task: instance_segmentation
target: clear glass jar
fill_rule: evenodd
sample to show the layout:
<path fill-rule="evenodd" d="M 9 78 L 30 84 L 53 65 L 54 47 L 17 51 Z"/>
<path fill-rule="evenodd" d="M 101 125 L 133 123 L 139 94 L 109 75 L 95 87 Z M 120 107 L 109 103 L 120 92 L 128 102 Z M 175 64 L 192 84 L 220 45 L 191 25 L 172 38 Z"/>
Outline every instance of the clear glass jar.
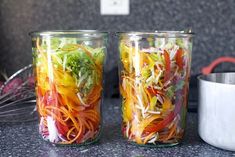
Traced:
<path fill-rule="evenodd" d="M 181 140 L 184 133 L 187 108 L 187 104 L 190 72 L 192 45 L 192 34 L 183 32 L 173 31 L 161 31 L 159 32 L 127 32 L 119 33 L 119 40 L 120 62 L 119 66 L 120 86 L 120 92 L 122 96 L 122 115 L 123 119 L 122 126 L 122 130 L 124 137 L 128 139 L 128 141 L 136 143 L 140 145 L 157 147 L 164 146 L 170 146 L 178 144 Z"/>
<path fill-rule="evenodd" d="M 102 123 L 101 109 L 103 76 L 103 68 L 106 52 L 107 33 L 95 31 L 81 31 L 56 31 L 34 32 L 30 34 L 32 38 L 32 46 L 36 83 L 37 107 L 40 119 L 39 127 L 39 131 L 43 138 L 46 140 L 56 144 L 87 144 L 96 141 L 99 137 L 101 131 Z"/>

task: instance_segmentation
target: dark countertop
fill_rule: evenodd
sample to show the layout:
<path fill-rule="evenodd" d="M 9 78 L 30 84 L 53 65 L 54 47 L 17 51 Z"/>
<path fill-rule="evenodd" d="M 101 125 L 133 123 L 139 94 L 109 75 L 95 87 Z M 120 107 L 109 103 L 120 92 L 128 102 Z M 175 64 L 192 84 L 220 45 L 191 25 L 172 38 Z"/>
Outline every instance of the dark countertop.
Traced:
<path fill-rule="evenodd" d="M 213 157 L 220 156 L 218 157 L 227 156 L 235 156 L 235 152 L 225 151 L 211 146 L 207 144 L 201 140 L 197 133 L 197 113 L 188 113 L 186 134 L 183 143 L 177 146 L 165 148 L 152 148 L 142 147 L 130 144 L 125 141 L 122 137 L 120 129 L 121 122 L 120 101 L 121 100 L 115 99 L 104 100 L 103 106 L 104 114 L 103 113 L 104 122 L 103 129 L 103 133 L 99 142 L 91 145 L 78 147 L 74 146 L 61 146 L 57 147 L 47 142 L 43 141 L 38 133 L 38 129 L 37 122 L 17 123 L 13 124 L 7 123 L 0 123 L 0 157 L 10 156 L 14 157 L 21 156 L 41 156 L 45 157 L 74 156 L 85 156 L 89 157 L 96 156 L 104 156 L 111 157 L 115 156 L 119 157 L 128 156 L 128 157 L 137 156 L 148 156 L 146 157 L 155 156 L 201 156 L 209 156 Z"/>

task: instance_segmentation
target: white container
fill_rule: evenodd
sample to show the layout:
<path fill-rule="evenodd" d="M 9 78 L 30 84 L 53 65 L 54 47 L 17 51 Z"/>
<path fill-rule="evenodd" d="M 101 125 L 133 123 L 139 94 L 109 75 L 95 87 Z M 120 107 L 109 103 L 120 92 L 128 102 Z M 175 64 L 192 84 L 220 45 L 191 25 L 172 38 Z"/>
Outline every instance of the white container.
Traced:
<path fill-rule="evenodd" d="M 198 115 L 199 113 L 198 119 L 199 125 L 198 129 L 200 137 L 206 142 L 216 147 L 232 151 L 235 151 L 235 73 L 213 73 L 215 74 L 204 75 L 198 76 L 199 90 L 199 102 Z"/>

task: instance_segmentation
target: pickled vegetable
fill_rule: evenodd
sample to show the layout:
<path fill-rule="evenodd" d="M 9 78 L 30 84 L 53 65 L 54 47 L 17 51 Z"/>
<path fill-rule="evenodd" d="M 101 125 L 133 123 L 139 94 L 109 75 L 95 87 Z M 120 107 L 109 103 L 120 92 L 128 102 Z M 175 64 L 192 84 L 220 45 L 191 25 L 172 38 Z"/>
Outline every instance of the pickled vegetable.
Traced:
<path fill-rule="evenodd" d="M 157 38 L 151 37 L 146 39 L 138 36 L 138 38 L 121 38 L 120 41 L 119 47 L 121 63 L 120 78 L 120 89 L 122 97 L 122 108 L 123 118 L 122 131 L 124 136 L 130 141 L 138 144 L 145 145 L 177 144 L 182 138 L 185 126 L 185 120 L 189 82 L 191 55 L 191 49 L 192 45 L 190 38 Z"/>
<path fill-rule="evenodd" d="M 104 51 L 104 47 L 94 48 L 87 46 L 84 43 L 80 42 L 75 38 L 65 38 L 53 37 L 49 38 L 45 37 L 42 38 L 36 37 L 33 42 L 34 61 L 36 77 L 37 108 L 40 116 L 40 122 L 39 129 L 44 139 L 48 140 L 51 142 L 59 144 L 79 144 L 92 141 L 98 137 L 101 126 L 101 116 L 100 109 L 102 86 L 102 82 L 103 64 L 105 55 Z"/>

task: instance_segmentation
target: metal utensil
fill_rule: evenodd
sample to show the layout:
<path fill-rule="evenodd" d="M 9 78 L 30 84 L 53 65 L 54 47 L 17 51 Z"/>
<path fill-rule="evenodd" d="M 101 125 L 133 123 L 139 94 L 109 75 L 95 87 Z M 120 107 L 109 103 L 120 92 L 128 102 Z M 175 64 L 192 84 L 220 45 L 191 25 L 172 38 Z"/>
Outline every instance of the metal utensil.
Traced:
<path fill-rule="evenodd" d="M 0 122 L 16 122 L 29 121 L 33 120 L 37 118 L 36 114 L 35 99 L 34 84 L 33 69 L 31 64 L 21 69 L 15 73 L 1 86 L 0 91 Z"/>
<path fill-rule="evenodd" d="M 201 138 L 206 142 L 216 147 L 228 150 L 235 151 L 235 137 L 234 135 L 235 125 L 234 121 L 235 117 L 235 100 L 234 102 L 235 94 L 235 73 L 215 73 L 207 75 L 202 75 L 198 77 L 199 98 L 198 117 L 198 131 Z M 223 58 L 222 59 L 218 59 L 208 67 L 210 68 L 204 68 L 204 72 L 206 74 L 210 73 L 214 67 L 218 64 L 222 62 Z M 235 59 L 230 57 L 230 59 L 226 58 L 225 61 L 233 62 Z M 205 69 L 209 70 L 207 71 L 209 72 L 205 71 Z"/>

